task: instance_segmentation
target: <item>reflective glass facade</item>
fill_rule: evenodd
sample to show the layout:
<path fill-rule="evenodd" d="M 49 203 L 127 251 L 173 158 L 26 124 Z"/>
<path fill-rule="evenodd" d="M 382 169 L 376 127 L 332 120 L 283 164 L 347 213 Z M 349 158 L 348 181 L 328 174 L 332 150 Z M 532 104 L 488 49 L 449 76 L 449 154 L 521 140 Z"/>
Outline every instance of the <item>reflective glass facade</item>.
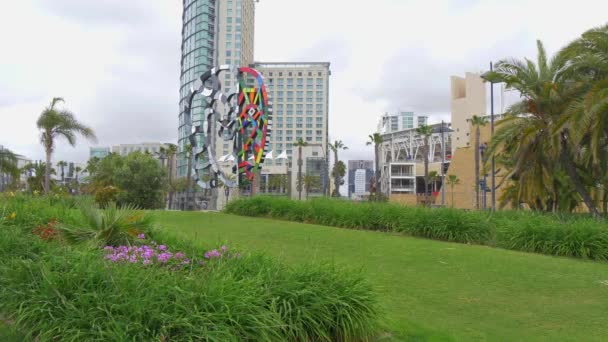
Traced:
<path fill-rule="evenodd" d="M 183 14 L 181 70 L 180 83 L 180 106 L 178 140 L 180 151 L 187 145 L 189 133 L 184 125 L 184 106 L 190 91 L 193 82 L 214 65 L 216 13 L 216 0 L 183 0 L 184 9 Z M 192 112 L 194 125 L 199 124 L 204 120 L 203 113 L 203 99 L 199 98 L 194 100 Z M 187 175 L 187 160 L 181 152 L 177 162 L 177 174 L 179 178 Z M 201 141 L 205 138 L 201 136 L 197 138 Z"/>

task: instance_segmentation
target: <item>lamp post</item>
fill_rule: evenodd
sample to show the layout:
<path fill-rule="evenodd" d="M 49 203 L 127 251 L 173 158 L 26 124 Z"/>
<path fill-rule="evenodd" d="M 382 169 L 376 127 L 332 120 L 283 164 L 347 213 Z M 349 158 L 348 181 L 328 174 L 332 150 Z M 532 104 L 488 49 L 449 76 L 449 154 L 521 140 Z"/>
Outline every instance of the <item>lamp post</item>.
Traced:
<path fill-rule="evenodd" d="M 487 196 L 487 190 L 486 186 L 487 180 L 487 174 L 484 170 L 483 175 L 483 179 L 481 180 L 477 180 L 481 183 L 480 185 L 482 189 L 483 193 L 482 195 L 483 203 L 483 208 L 486 209 L 487 207 L 487 200 L 486 202 Z M 487 146 L 485 143 L 480 146 L 480 152 L 482 164 L 482 166 L 484 162 L 485 152 Z"/>
<path fill-rule="evenodd" d="M 496 211 L 496 196 L 495 189 L 496 191 L 495 176 L 495 158 L 492 154 L 491 165 L 491 207 L 492 211 Z M 494 120 L 495 122 L 494 113 L 494 93 L 493 82 L 490 82 L 491 104 L 491 136 L 493 139 L 494 131 L 494 125 L 495 127 Z M 490 62 L 490 71 L 493 71 L 493 64 L 494 63 Z"/>

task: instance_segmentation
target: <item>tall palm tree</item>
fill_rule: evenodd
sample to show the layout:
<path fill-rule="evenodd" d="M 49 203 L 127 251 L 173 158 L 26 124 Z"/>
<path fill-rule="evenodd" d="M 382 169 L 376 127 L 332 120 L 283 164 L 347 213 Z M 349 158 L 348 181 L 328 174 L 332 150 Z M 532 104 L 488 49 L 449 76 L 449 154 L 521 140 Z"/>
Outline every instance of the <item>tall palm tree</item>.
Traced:
<path fill-rule="evenodd" d="M 182 153 L 185 157 L 187 161 L 187 175 L 186 179 L 187 181 L 186 192 L 187 190 L 186 197 L 186 210 L 192 210 L 191 199 L 191 194 L 193 189 L 192 174 L 192 148 L 191 144 L 186 144 Z"/>
<path fill-rule="evenodd" d="M 475 175 L 476 209 L 480 209 L 480 155 L 480 148 L 481 144 L 480 139 L 480 127 L 487 125 L 487 118 L 475 115 L 474 114 L 470 120 L 469 120 L 472 126 L 475 127 L 475 146 L 474 150 L 475 156 Z"/>
<path fill-rule="evenodd" d="M 599 218 L 599 211 L 582 176 L 585 170 L 580 164 L 581 148 L 575 145 L 577 133 L 572 131 L 573 125 L 563 124 L 569 117 L 568 112 L 572 109 L 574 99 L 580 98 L 588 87 L 587 83 L 572 79 L 572 75 L 568 68 L 568 54 L 563 50 L 557 53 L 552 59 L 548 60 L 543 44 L 537 41 L 538 55 L 536 64 L 530 60 L 523 61 L 510 59 L 498 61 L 494 71 L 487 73 L 483 76 L 487 81 L 504 82 L 507 89 L 517 90 L 523 99 L 510 107 L 506 113 L 510 118 L 503 120 L 490 145 L 489 155 L 497 155 L 496 151 L 511 153 L 514 166 L 506 178 L 517 177 L 521 186 L 528 188 L 521 194 L 528 196 L 533 193 L 551 194 L 547 197 L 554 197 L 561 191 L 555 188 L 561 183 L 555 181 L 556 171 L 563 170 L 592 215 Z M 539 203 L 547 199 L 535 196 Z"/>
<path fill-rule="evenodd" d="M 298 199 L 301 200 L 302 198 L 302 187 L 303 183 L 302 174 L 302 166 L 303 162 L 302 153 L 302 147 L 304 147 L 308 145 L 308 143 L 304 141 L 300 138 L 294 145 L 294 146 L 298 147 L 298 171 L 297 180 L 298 188 L 297 186 L 298 194 Z"/>
<path fill-rule="evenodd" d="M 44 188 L 45 193 L 50 192 L 50 181 L 51 159 L 52 154 L 55 148 L 56 139 L 63 136 L 71 146 L 76 146 L 76 138 L 77 134 L 94 141 L 96 138 L 93 130 L 89 127 L 79 122 L 71 112 L 65 109 L 58 109 L 57 105 L 65 100 L 61 98 L 53 98 L 49 106 L 44 109 L 37 121 L 37 126 L 41 131 L 40 140 L 45 149 L 46 159 L 46 164 Z"/>
<path fill-rule="evenodd" d="M 460 179 L 455 175 L 448 175 L 447 182 L 450 186 L 451 190 L 451 206 L 453 209 L 454 205 L 454 186 L 460 183 Z"/>
<path fill-rule="evenodd" d="M 169 165 L 168 166 L 168 171 L 169 175 L 168 178 L 169 184 L 173 184 L 173 179 L 175 159 L 178 151 L 178 146 L 174 144 L 167 144 L 167 148 L 164 148 L 164 152 L 166 153 L 168 160 Z M 168 206 L 171 210 L 173 202 L 174 192 L 173 187 L 170 187 L 169 193 Z"/>
<path fill-rule="evenodd" d="M 305 175 L 303 178 L 302 182 L 306 191 L 306 199 L 308 200 L 310 192 L 315 188 L 320 187 L 321 184 L 320 177 L 315 175 Z"/>
<path fill-rule="evenodd" d="M 76 190 L 78 194 L 80 191 L 79 174 L 83 169 L 79 166 L 75 166 L 74 168 L 75 176 L 75 180 L 77 189 Z"/>
<path fill-rule="evenodd" d="M 335 188 L 333 196 L 336 197 L 340 197 L 339 187 L 340 185 L 340 176 L 338 170 L 338 161 L 339 163 L 338 154 L 339 150 L 346 150 L 349 148 L 340 140 L 336 140 L 333 144 L 329 144 L 330 149 L 333 151 L 334 155 L 334 168 L 333 166 L 334 184 Z"/>
<path fill-rule="evenodd" d="M 424 140 L 423 152 L 424 172 L 424 179 L 425 187 L 424 191 L 425 197 L 425 203 L 427 206 L 430 204 L 428 192 L 429 186 L 428 187 L 429 179 L 429 159 L 430 143 L 429 139 L 433 133 L 433 127 L 425 125 L 421 125 L 416 129 L 416 133 L 420 135 Z"/>
<path fill-rule="evenodd" d="M 4 191 L 5 185 L 5 175 L 10 175 L 14 179 L 18 178 L 19 172 L 17 165 L 17 156 L 11 150 L 7 149 L 0 145 L 0 191 Z"/>
<path fill-rule="evenodd" d="M 59 161 L 57 164 L 61 171 L 61 184 L 64 185 L 65 185 L 65 170 L 64 168 L 69 164 L 65 161 Z"/>
<path fill-rule="evenodd" d="M 366 143 L 366 145 L 374 145 L 375 164 L 375 168 L 376 168 L 374 177 L 375 185 L 375 197 L 376 201 L 380 201 L 381 199 L 380 179 L 381 175 L 380 164 L 380 148 L 383 141 L 382 135 L 378 133 L 374 133 L 373 135 L 368 135 L 369 139 Z"/>

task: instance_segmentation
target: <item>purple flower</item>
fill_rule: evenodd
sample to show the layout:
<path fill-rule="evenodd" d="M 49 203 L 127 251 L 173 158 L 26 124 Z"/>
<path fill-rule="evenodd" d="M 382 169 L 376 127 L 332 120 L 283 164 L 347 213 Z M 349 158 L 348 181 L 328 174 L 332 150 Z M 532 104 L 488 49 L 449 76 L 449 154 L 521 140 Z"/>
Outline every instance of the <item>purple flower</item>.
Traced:
<path fill-rule="evenodd" d="M 185 254 L 182 252 L 178 252 L 175 254 L 175 258 L 179 259 L 184 258 Z"/>
<path fill-rule="evenodd" d="M 221 245 L 221 250 L 222 252 L 226 252 L 228 249 L 228 247 L 224 245 L 222 247 Z"/>
<path fill-rule="evenodd" d="M 142 233 L 137 236 L 139 240 L 140 239 L 145 239 L 145 235 L 146 234 Z"/>
<path fill-rule="evenodd" d="M 143 262 L 144 265 L 147 265 L 151 263 L 152 262 L 148 259 L 145 259 Z"/>
<path fill-rule="evenodd" d="M 215 249 L 214 250 L 207 252 L 204 254 L 205 258 L 209 259 L 213 258 L 217 258 L 221 257 L 221 253 Z"/>
<path fill-rule="evenodd" d="M 160 251 L 166 251 L 167 249 L 168 248 L 164 245 L 159 245 L 158 248 Z"/>
<path fill-rule="evenodd" d="M 185 264 L 190 264 L 190 260 L 188 259 L 184 259 L 182 263 Z"/>

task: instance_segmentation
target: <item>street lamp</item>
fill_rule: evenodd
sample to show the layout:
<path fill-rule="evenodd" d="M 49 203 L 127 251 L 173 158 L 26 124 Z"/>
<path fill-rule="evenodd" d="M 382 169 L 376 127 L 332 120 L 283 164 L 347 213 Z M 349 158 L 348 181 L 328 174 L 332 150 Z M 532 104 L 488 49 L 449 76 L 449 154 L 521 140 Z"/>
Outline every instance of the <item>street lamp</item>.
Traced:
<path fill-rule="evenodd" d="M 487 180 L 487 174 L 484 169 L 483 176 L 483 180 L 478 180 L 482 189 L 483 193 L 483 208 L 486 209 L 487 207 L 487 200 L 486 202 L 487 194 L 487 190 L 486 186 Z M 480 153 L 482 162 L 482 166 L 484 163 L 485 151 L 487 147 L 486 143 L 480 145 Z"/>

